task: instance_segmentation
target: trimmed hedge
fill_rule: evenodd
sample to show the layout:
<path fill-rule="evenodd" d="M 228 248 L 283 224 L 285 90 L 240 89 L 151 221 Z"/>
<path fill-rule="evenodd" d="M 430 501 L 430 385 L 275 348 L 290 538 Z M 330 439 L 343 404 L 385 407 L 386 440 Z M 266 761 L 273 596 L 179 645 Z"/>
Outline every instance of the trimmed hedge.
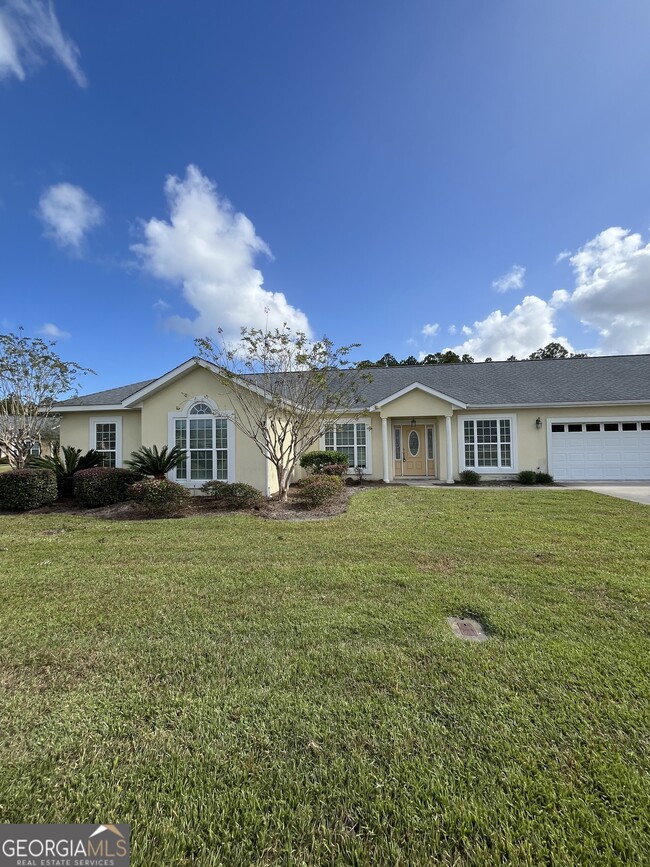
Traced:
<path fill-rule="evenodd" d="M 98 467 L 79 471 L 74 476 L 74 496 L 81 505 L 92 508 L 115 504 L 129 499 L 129 487 L 141 479 L 141 475 L 129 469 Z"/>
<path fill-rule="evenodd" d="M 316 474 L 323 474 L 325 466 L 336 464 L 343 464 L 347 471 L 348 463 L 348 458 L 345 453 L 334 451 L 313 451 L 303 455 L 300 460 L 300 466 L 310 472 Z"/>
<path fill-rule="evenodd" d="M 57 501 L 57 486 L 56 475 L 52 470 L 41 468 L 14 470 L 0 474 L 0 509 L 12 511 L 25 511 L 52 504 Z"/>
<path fill-rule="evenodd" d="M 518 473 L 517 478 L 518 482 L 523 485 L 532 485 L 536 484 L 536 472 L 532 470 L 523 470 Z"/>
<path fill-rule="evenodd" d="M 265 498 L 259 490 L 252 486 L 241 482 L 229 483 L 217 481 L 210 481 L 203 484 L 201 489 L 205 492 L 207 496 L 227 508 L 240 509 L 251 507 L 261 502 Z"/>
<path fill-rule="evenodd" d="M 536 484 L 545 485 L 550 485 L 554 483 L 554 479 L 552 475 L 548 473 L 538 471 L 536 474 Z"/>
<path fill-rule="evenodd" d="M 320 505 L 334 498 L 342 492 L 344 487 L 343 481 L 341 477 L 336 475 L 315 474 L 307 477 L 299 481 L 300 494 L 300 498 L 312 507 Z"/>
<path fill-rule="evenodd" d="M 181 513 L 187 505 L 189 498 L 189 492 L 181 485 L 165 478 L 161 479 L 154 479 L 148 478 L 134 483 L 129 489 L 130 496 L 137 501 L 145 511 L 152 515 L 169 516 Z"/>
<path fill-rule="evenodd" d="M 321 474 L 325 475 L 342 477 L 346 475 L 348 467 L 347 463 L 330 463 L 332 464 L 327 464 L 322 467 Z"/>
<path fill-rule="evenodd" d="M 464 485 L 473 486 L 479 485 L 481 481 L 481 477 L 479 473 L 473 470 L 467 470 L 463 471 L 459 473 L 459 482 Z"/>

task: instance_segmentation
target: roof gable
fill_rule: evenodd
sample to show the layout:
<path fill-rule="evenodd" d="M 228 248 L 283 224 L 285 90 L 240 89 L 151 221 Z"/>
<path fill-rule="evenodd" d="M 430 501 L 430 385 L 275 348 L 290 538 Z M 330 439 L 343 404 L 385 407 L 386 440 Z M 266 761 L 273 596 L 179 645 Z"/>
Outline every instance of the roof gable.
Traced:
<path fill-rule="evenodd" d="M 222 368 L 207 360 L 195 356 L 158 378 L 151 381 L 142 388 L 127 397 L 121 404 L 127 409 L 135 406 L 143 400 L 195 368 L 200 367 L 207 369 L 217 376 L 223 376 Z M 263 389 L 250 380 L 246 380 L 242 377 L 237 377 L 237 385 L 256 393 L 263 397 L 268 397 Z"/>
<path fill-rule="evenodd" d="M 394 393 L 389 395 L 381 400 L 376 402 L 375 406 L 379 408 L 398 399 L 403 396 L 417 390 L 438 398 L 451 404 L 457 407 L 465 409 L 467 405 L 459 400 L 441 392 L 434 388 L 425 385 L 420 382 L 416 381 Z"/>

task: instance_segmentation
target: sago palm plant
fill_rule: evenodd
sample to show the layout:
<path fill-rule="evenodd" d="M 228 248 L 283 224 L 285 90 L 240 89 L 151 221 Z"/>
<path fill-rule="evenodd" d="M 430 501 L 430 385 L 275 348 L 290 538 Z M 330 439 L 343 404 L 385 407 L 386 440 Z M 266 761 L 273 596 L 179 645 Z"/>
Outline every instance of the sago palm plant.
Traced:
<path fill-rule="evenodd" d="M 64 498 L 71 498 L 73 494 L 73 477 L 76 472 L 83 469 L 89 469 L 101 465 L 103 460 L 103 455 L 92 449 L 82 455 L 82 450 L 69 446 L 64 446 L 61 454 L 57 446 L 51 456 L 44 457 L 36 456 L 31 457 L 28 462 L 28 466 L 50 469 L 56 474 L 58 495 L 59 499 Z"/>
<path fill-rule="evenodd" d="M 163 446 L 160 450 L 154 444 L 151 448 L 144 446 L 131 453 L 131 458 L 124 463 L 129 467 L 145 476 L 151 476 L 158 479 L 163 478 L 185 460 L 185 451 L 176 446 L 168 450 L 168 446 Z"/>

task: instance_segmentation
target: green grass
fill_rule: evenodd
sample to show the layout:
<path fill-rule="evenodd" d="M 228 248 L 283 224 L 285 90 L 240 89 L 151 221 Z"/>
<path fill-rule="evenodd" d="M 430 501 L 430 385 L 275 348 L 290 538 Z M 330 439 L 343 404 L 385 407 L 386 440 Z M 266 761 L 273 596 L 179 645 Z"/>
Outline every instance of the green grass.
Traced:
<path fill-rule="evenodd" d="M 648 548 L 650 509 L 582 491 L 481 491 L 390 488 L 356 495 L 346 516 L 316 523 L 275 522 L 244 516 L 115 523 L 64 515 L 4 516 L 0 525 L 0 822 L 129 822 L 132 827 L 133 865 L 588 865 L 650 864 L 650 672 Z M 444 618 L 452 613 L 479 616 L 492 635 L 483 645 L 453 638 Z"/>

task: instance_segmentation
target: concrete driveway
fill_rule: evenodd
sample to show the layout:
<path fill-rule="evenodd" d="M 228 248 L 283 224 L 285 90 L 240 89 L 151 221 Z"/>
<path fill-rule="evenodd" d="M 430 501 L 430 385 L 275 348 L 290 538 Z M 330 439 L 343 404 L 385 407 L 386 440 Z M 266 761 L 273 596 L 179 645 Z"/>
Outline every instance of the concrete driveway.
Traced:
<path fill-rule="evenodd" d="M 561 482 L 562 486 L 575 489 L 588 490 L 596 493 L 603 494 L 647 505 L 650 505 L 650 482 L 614 482 Z"/>

